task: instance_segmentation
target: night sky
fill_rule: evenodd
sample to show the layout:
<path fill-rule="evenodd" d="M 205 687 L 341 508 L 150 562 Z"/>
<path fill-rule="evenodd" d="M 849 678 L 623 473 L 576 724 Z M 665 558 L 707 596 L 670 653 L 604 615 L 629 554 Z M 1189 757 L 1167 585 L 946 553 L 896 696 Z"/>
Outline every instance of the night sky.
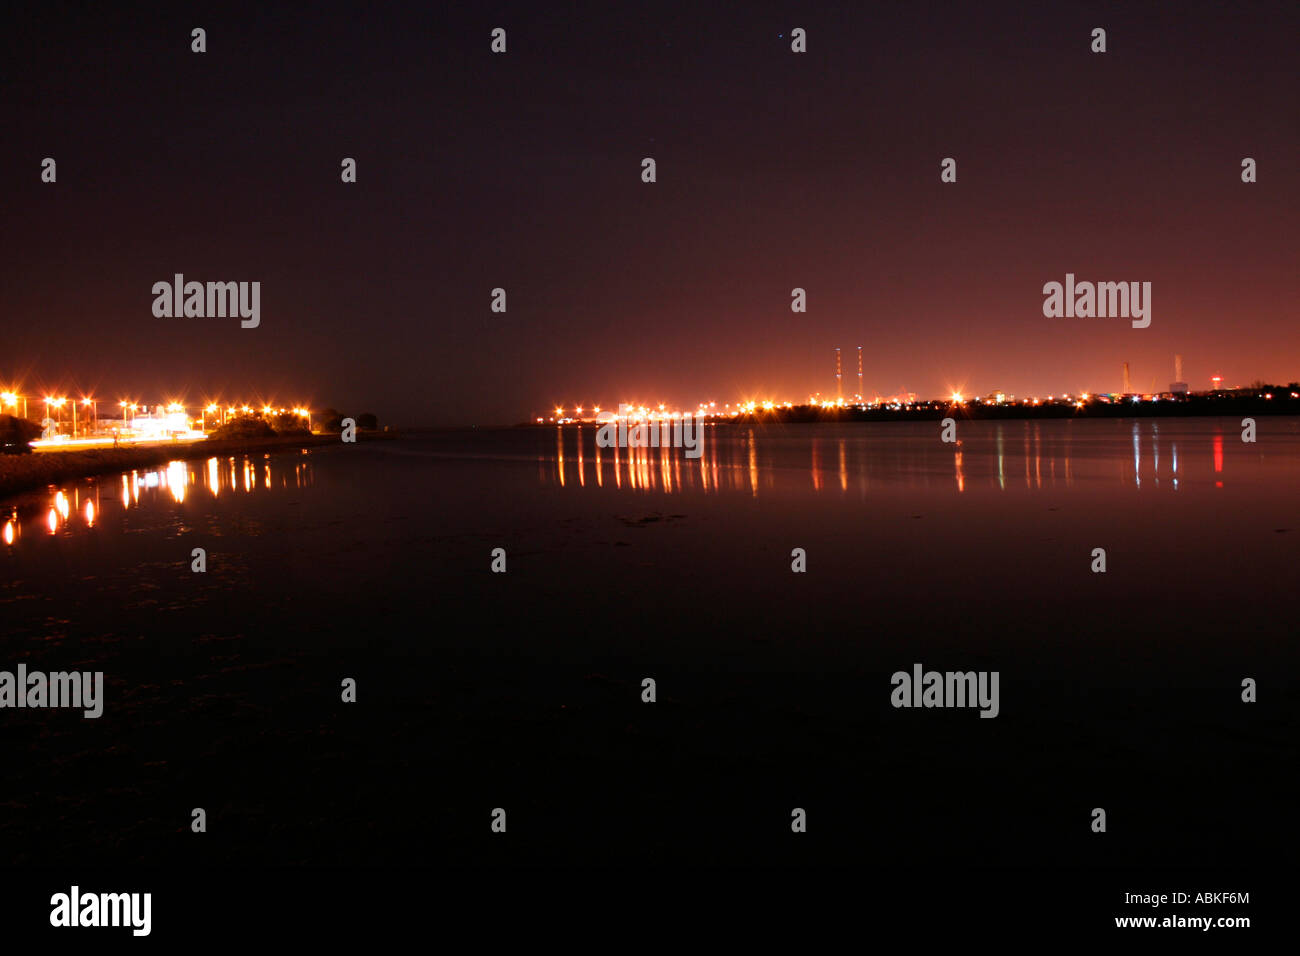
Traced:
<path fill-rule="evenodd" d="M 513 423 L 558 403 L 733 401 L 834 392 L 832 347 L 844 348 L 846 392 L 856 391 L 856 346 L 864 345 L 867 393 L 1034 393 L 1119 389 L 1121 361 L 1130 362 L 1134 388 L 1167 387 L 1179 352 L 1194 389 L 1219 371 L 1227 384 L 1300 379 L 1297 303 L 1300 122 L 1296 52 L 1300 7 L 1294 2 L 970 4 L 634 4 L 317 4 L 293 14 L 233 3 L 93 6 L 42 4 L 8 17 L 0 50 L 4 248 L 1 384 L 106 399 L 253 398 L 375 412 L 395 425 Z M 1143 330 L 1122 319 L 1044 318 L 1042 286 L 1070 272 L 1080 280 L 1152 282 L 1153 323 Z M 261 281 L 261 327 L 241 330 L 237 318 L 154 318 L 151 285 L 178 272 L 198 281 Z M 341 158 L 357 158 L 358 183 L 340 182 Z M 490 30 L 507 29 L 508 53 L 490 53 Z M 808 290 L 808 314 L 790 312 L 793 287 Z M 1092 28 L 1106 28 L 1108 53 L 1089 52 Z M 791 28 L 807 30 L 808 53 L 790 52 Z M 1241 183 L 1242 158 L 1258 160 L 1258 183 Z M 40 182 L 41 159 L 56 158 L 58 183 Z M 508 313 L 490 312 L 490 291 L 507 289 Z M 656 158 L 658 183 L 641 182 L 641 158 Z M 940 183 L 940 161 L 957 159 L 957 183 Z M 189 52 L 193 27 L 207 30 L 207 53 Z"/>

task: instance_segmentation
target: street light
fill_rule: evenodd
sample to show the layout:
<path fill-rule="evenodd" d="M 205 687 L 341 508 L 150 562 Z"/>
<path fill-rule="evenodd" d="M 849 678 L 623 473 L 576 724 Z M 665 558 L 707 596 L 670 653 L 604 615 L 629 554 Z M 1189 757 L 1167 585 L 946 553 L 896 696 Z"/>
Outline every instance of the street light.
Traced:
<path fill-rule="evenodd" d="M 27 398 L 19 396 L 13 392 L 0 393 L 0 399 L 4 404 L 14 408 L 16 415 L 17 403 L 18 399 L 22 397 L 23 403 L 23 416 L 25 420 L 28 416 L 27 405 Z"/>
<path fill-rule="evenodd" d="M 50 405 L 59 410 L 65 403 L 67 398 L 56 398 L 47 396 L 45 400 L 47 407 L 47 412 L 46 416 L 47 422 L 50 418 L 50 413 L 49 411 Z M 54 429 L 54 432 L 57 436 L 58 428 L 58 422 L 56 421 Z"/>

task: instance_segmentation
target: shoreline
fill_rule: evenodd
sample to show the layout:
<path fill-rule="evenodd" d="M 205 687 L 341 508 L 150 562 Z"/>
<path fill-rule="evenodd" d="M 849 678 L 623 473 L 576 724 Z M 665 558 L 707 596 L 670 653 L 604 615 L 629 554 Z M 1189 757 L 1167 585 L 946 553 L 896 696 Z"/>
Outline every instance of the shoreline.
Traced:
<path fill-rule="evenodd" d="M 937 421 L 950 417 L 958 421 L 1108 420 L 1130 418 L 1192 418 L 1248 416 L 1300 416 L 1300 399 L 1249 397 L 1225 399 L 1197 397 L 1189 400 L 1171 400 L 1135 402 L 1089 402 L 1082 407 L 1059 402 L 1028 405 L 1017 402 L 1001 404 L 969 402 L 958 405 L 942 401 L 926 401 L 896 408 L 889 405 L 825 407 L 801 405 L 727 414 L 717 413 L 695 418 L 699 423 L 721 425 L 852 423 L 856 422 Z M 589 419 L 559 421 L 523 421 L 507 428 L 541 428 L 599 426 L 604 423 Z M 672 418 L 655 419 L 668 425 Z"/>
<path fill-rule="evenodd" d="M 340 443 L 340 436 L 312 434 L 254 439 L 203 440 L 135 446 L 35 451 L 30 454 L 0 456 L 0 500 L 70 481 L 123 471 L 154 466 L 177 460 L 191 460 L 211 457 L 262 453 L 323 446 Z M 397 438 L 397 432 L 357 432 L 358 441 Z"/>

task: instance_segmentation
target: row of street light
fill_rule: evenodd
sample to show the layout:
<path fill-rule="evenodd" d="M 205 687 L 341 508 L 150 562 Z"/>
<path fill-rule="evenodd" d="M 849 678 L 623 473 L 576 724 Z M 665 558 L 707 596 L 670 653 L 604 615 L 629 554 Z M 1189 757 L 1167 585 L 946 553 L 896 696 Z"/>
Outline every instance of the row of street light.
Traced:
<path fill-rule="evenodd" d="M 48 396 L 43 399 L 46 406 L 46 420 L 51 419 L 51 409 L 56 409 L 61 417 L 63 406 L 71 405 L 73 423 L 73 436 L 75 437 L 77 429 L 77 401 L 64 397 L 56 397 Z M 28 398 L 17 394 L 11 391 L 0 392 L 0 402 L 4 407 L 12 409 L 11 414 L 16 414 L 18 403 L 22 401 L 23 417 L 28 419 Z M 83 408 L 90 408 L 93 422 L 97 425 L 97 400 L 86 396 L 80 403 Z"/>
<path fill-rule="evenodd" d="M 200 419 L 201 429 L 206 430 L 206 415 L 220 415 L 220 424 L 224 424 L 229 418 L 236 417 L 240 414 L 249 415 L 258 410 L 248 405 L 224 407 L 216 403 L 212 403 L 201 410 Z M 296 417 L 307 419 L 309 429 L 311 420 L 311 411 L 305 407 L 277 408 L 267 405 L 260 408 L 261 413 L 266 416 L 291 414 Z"/>
<path fill-rule="evenodd" d="M 200 409 L 199 421 L 200 431 L 207 431 L 212 417 L 220 418 L 215 424 L 224 424 L 231 419 L 259 411 L 265 416 L 290 414 L 307 420 L 308 428 L 311 428 L 311 410 L 305 407 L 279 408 L 268 405 L 257 408 L 247 405 L 234 405 L 224 406 L 217 403 L 211 403 Z M 98 398 L 84 397 L 79 401 L 63 396 L 47 396 L 43 399 L 45 406 L 45 418 L 47 422 L 53 421 L 56 429 L 63 421 L 63 409 L 70 406 L 72 417 L 72 438 L 77 437 L 79 425 L 77 414 L 78 405 L 90 411 L 90 425 L 92 434 L 98 429 Z M 23 418 L 29 418 L 28 398 L 13 391 L 2 391 L 0 395 L 0 409 L 16 415 L 21 402 Z M 150 407 L 124 399 L 117 403 L 121 409 L 123 424 L 133 423 L 137 413 L 143 409 L 147 415 Z M 187 407 L 175 401 L 157 407 L 171 415 L 186 413 Z"/>

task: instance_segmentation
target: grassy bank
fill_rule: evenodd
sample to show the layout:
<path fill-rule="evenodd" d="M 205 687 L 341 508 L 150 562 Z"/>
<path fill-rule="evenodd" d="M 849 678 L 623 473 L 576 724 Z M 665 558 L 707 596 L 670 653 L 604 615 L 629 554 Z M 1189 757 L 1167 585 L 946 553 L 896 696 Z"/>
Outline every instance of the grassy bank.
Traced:
<path fill-rule="evenodd" d="M 161 465 L 171 461 L 291 450 L 340 443 L 339 435 L 302 435 L 240 440 L 205 440 L 132 446 L 40 451 L 25 455 L 0 455 L 0 498 L 90 476 Z M 395 432 L 357 434 L 359 441 L 396 437 Z"/>

